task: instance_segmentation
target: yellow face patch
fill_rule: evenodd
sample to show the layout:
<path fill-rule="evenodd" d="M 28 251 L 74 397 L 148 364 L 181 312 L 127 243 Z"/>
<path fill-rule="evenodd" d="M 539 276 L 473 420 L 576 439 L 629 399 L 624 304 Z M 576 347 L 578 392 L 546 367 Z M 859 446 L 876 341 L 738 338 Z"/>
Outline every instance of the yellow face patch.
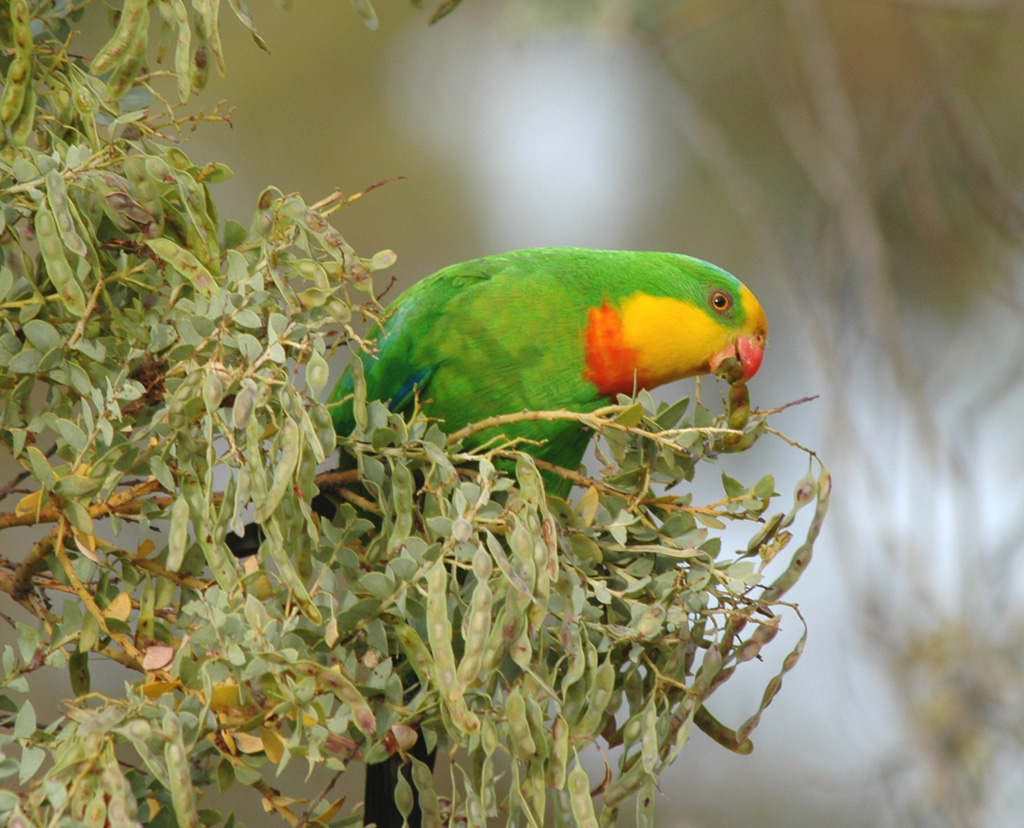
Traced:
<path fill-rule="evenodd" d="M 648 388 L 708 371 L 710 358 L 734 341 L 739 331 L 727 327 L 701 310 L 686 302 L 670 298 L 637 293 L 627 298 L 621 308 L 623 340 L 636 354 L 636 370 L 641 386 Z M 746 290 L 745 302 L 753 296 Z"/>

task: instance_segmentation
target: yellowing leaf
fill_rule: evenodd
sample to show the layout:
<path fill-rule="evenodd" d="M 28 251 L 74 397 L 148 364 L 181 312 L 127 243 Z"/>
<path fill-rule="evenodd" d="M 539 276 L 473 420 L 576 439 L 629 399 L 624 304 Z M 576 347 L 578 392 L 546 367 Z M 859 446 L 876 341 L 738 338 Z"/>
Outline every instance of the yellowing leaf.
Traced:
<path fill-rule="evenodd" d="M 110 618 L 124 622 L 129 618 L 132 610 L 131 598 L 126 592 L 122 592 L 115 597 L 106 608 L 104 612 L 105 617 Z"/>
<path fill-rule="evenodd" d="M 240 688 L 234 684 L 217 683 L 212 688 L 210 700 L 210 708 L 216 712 L 222 712 L 228 709 L 240 707 L 241 699 Z"/>
<path fill-rule="evenodd" d="M 146 697 L 152 699 L 157 698 L 180 687 L 180 683 L 176 681 L 165 681 L 160 680 L 145 683 L 142 687 L 143 692 Z"/>
<path fill-rule="evenodd" d="M 345 802 L 345 797 L 341 797 L 317 817 L 318 821 L 324 824 L 329 824 L 340 811 Z"/>
<path fill-rule="evenodd" d="M 590 486 L 580 499 L 576 507 L 576 511 L 579 516 L 581 525 L 587 528 L 591 526 L 595 517 L 599 503 L 599 496 L 596 487 Z"/>
<path fill-rule="evenodd" d="M 248 754 L 254 754 L 263 751 L 264 747 L 262 739 L 249 733 L 241 732 L 234 732 L 234 738 L 240 752 Z"/>
<path fill-rule="evenodd" d="M 152 539 L 148 538 L 140 543 L 137 548 L 136 559 L 142 559 L 148 557 L 153 554 L 156 549 L 156 545 Z"/>
<path fill-rule="evenodd" d="M 20 516 L 32 513 L 37 513 L 46 501 L 44 498 L 44 492 L 41 490 L 30 493 L 19 500 L 15 507 L 15 515 Z"/>
<path fill-rule="evenodd" d="M 224 742 L 228 749 L 232 754 L 236 754 L 238 751 L 237 745 L 233 733 L 229 730 L 225 729 L 221 731 L 221 737 L 223 738 Z"/>
<path fill-rule="evenodd" d="M 269 760 L 276 764 L 281 760 L 286 746 L 284 741 L 279 733 L 268 727 L 264 726 L 260 726 L 259 731 L 262 739 L 265 752 Z"/>

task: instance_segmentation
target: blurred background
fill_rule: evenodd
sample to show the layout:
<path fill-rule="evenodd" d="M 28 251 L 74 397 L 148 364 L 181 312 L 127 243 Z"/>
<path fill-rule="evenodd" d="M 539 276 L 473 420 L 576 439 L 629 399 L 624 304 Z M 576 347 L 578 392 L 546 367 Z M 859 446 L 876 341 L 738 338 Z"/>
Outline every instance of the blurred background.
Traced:
<path fill-rule="evenodd" d="M 223 161 L 237 176 L 214 189 L 223 217 L 249 222 L 259 193 L 269 183 L 313 202 L 339 188 L 349 196 L 385 179 L 401 177 L 334 215 L 334 224 L 363 257 L 387 247 L 398 252 L 396 292 L 443 265 L 512 248 L 551 245 L 673 250 L 711 260 L 741 277 L 763 301 L 771 326 L 771 348 L 750 392 L 763 409 L 815 394 L 817 401 L 778 414 L 772 424 L 819 453 L 834 475 L 833 509 L 809 571 L 791 594 L 811 627 L 807 651 L 755 733 L 752 757 L 733 756 L 697 733 L 664 781 L 657 820 L 667 828 L 758 826 L 1017 826 L 1024 806 L 1024 457 L 1019 420 L 1024 392 L 1024 4 L 989 0 L 546 0 L 467 2 L 434 26 L 407 2 L 379 0 L 379 30 L 370 32 L 347 3 L 255 4 L 255 20 L 272 53 L 260 52 L 225 7 L 221 20 L 229 77 L 213 79 L 201 101 L 207 112 L 222 98 L 232 106 L 231 125 L 203 125 L 184 148 L 195 162 Z M 782 491 L 807 470 L 803 455 L 765 439 L 729 471 L 748 481 L 774 469 Z M 768 670 L 754 682 L 731 681 L 712 702 L 714 714 L 734 726 L 755 711 Z M 354 773 L 349 801 L 362 798 Z"/>

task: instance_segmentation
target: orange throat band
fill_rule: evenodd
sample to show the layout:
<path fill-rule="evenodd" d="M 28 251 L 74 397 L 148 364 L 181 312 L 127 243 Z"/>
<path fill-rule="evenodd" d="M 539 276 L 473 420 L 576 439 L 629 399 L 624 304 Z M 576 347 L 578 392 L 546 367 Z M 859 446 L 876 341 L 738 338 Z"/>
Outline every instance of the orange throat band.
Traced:
<path fill-rule="evenodd" d="M 618 393 L 633 394 L 639 351 L 626 343 L 620 313 L 606 301 L 598 308 L 591 308 L 588 312 L 588 322 L 584 333 L 586 369 L 583 376 L 595 385 L 601 395 L 612 396 Z M 644 383 L 640 377 L 641 388 Z"/>

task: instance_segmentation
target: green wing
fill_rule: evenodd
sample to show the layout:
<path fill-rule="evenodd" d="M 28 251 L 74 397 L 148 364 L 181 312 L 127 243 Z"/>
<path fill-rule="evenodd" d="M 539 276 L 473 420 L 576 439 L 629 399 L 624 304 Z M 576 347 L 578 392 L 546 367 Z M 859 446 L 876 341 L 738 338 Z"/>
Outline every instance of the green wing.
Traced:
<path fill-rule="evenodd" d="M 370 332 L 376 338 L 377 354 L 362 354 L 368 398 L 389 401 L 393 410 L 408 409 L 417 390 L 429 414 L 443 421 L 443 427 L 450 432 L 489 416 L 527 409 L 572 408 L 582 410 L 602 404 L 592 383 L 584 379 L 583 333 L 592 299 L 567 267 L 575 257 L 572 250 L 519 251 L 454 265 L 425 279 L 398 298 L 388 310 L 384 332 Z M 585 449 L 588 436 L 573 424 L 529 424 L 515 430 L 516 435 L 551 443 L 534 455 L 577 465 Z M 350 401 L 333 408 L 337 431 L 347 435 L 354 427 Z M 352 377 L 347 369 L 331 397 L 334 403 L 352 394 Z"/>

